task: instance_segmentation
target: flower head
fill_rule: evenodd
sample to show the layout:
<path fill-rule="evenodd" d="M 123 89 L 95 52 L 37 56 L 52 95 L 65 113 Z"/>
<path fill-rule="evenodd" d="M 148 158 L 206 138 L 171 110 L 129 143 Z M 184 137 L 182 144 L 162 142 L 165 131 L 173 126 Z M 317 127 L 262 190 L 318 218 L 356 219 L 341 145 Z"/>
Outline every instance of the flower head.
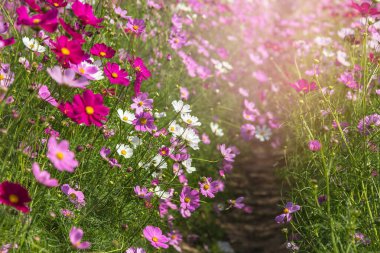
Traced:
<path fill-rule="evenodd" d="M 292 214 L 300 210 L 301 207 L 298 205 L 293 204 L 292 202 L 288 202 L 285 207 L 283 213 L 275 218 L 275 220 L 277 223 L 281 223 L 290 222 L 292 219 Z"/>
<path fill-rule="evenodd" d="M 91 48 L 90 53 L 93 55 L 98 56 L 102 58 L 112 58 L 115 54 L 116 51 L 111 47 L 108 47 L 106 44 L 102 43 L 100 44 L 96 44 Z"/>
<path fill-rule="evenodd" d="M 49 159 L 53 164 L 59 171 L 67 171 L 72 173 L 77 166 L 78 166 L 78 162 L 75 158 L 75 154 L 71 151 L 69 149 L 69 142 L 66 140 L 61 141 L 59 144 L 56 139 L 53 135 L 52 137 L 49 138 L 48 143 L 48 149 L 47 156 Z"/>
<path fill-rule="evenodd" d="M 148 131 L 150 132 L 156 130 L 157 128 L 154 123 L 154 119 L 151 113 L 149 112 L 143 112 L 135 115 L 136 117 L 134 121 L 133 119 L 133 123 L 135 126 L 135 130 L 138 131 L 144 132 Z"/>
<path fill-rule="evenodd" d="M 31 198 L 30 198 L 27 190 L 19 184 L 17 183 L 13 183 L 6 181 L 5 181 L 0 184 L 0 204 L 11 206 L 24 213 L 29 213 L 30 211 L 29 207 L 25 204 L 31 201 Z"/>
<path fill-rule="evenodd" d="M 145 24 L 144 20 L 138 19 L 129 18 L 129 19 L 127 23 L 125 31 L 128 33 L 130 33 L 134 34 L 138 36 L 141 35 L 142 31 L 143 33 L 145 29 Z"/>
<path fill-rule="evenodd" d="M 90 247 L 91 245 L 91 243 L 87 241 L 83 242 L 81 242 L 81 241 L 83 237 L 83 230 L 79 228 L 73 227 L 71 228 L 69 235 L 70 241 L 75 248 L 80 249 L 86 249 Z"/>
<path fill-rule="evenodd" d="M 169 247 L 167 243 L 169 242 L 169 238 L 168 238 L 164 235 L 163 234 L 160 228 L 152 226 L 147 226 L 143 231 L 144 237 L 150 242 L 152 246 L 158 249 L 161 248 L 165 248 L 165 249 Z"/>
<path fill-rule="evenodd" d="M 309 92 L 317 89 L 316 83 L 314 82 L 309 83 L 308 81 L 304 79 L 300 79 L 295 83 L 290 84 L 290 86 L 294 88 L 297 92 L 302 92 L 307 93 Z"/>
<path fill-rule="evenodd" d="M 69 87 L 77 88 L 81 88 L 83 89 L 89 84 L 88 80 L 84 77 L 78 78 L 80 79 L 75 79 L 75 74 L 74 70 L 70 69 L 63 69 L 59 66 L 55 66 L 52 68 L 47 68 L 47 71 L 52 78 L 59 84 L 61 85 L 65 85 Z"/>
<path fill-rule="evenodd" d="M 148 110 L 152 109 L 153 105 L 153 99 L 150 99 L 148 93 L 139 93 L 132 99 L 133 103 L 132 102 L 131 108 L 134 109 L 136 114 L 138 114 L 144 111 L 144 110 Z"/>
<path fill-rule="evenodd" d="M 32 170 L 33 174 L 38 182 L 48 187 L 55 187 L 59 185 L 58 180 L 53 178 L 51 178 L 50 173 L 46 171 L 41 171 L 39 166 L 38 163 L 34 162 L 32 166 Z"/>
<path fill-rule="evenodd" d="M 314 152 L 318 151 L 320 150 L 322 146 L 321 143 L 317 140 L 311 140 L 311 142 L 310 140 L 308 144 L 309 150 L 310 150 Z"/>
<path fill-rule="evenodd" d="M 128 78 L 128 72 L 123 69 L 117 64 L 108 62 L 104 68 L 104 72 L 105 74 L 108 78 L 111 84 L 117 84 L 127 86 L 129 85 L 130 81 Z"/>
<path fill-rule="evenodd" d="M 199 193 L 198 191 L 187 186 L 184 186 L 182 190 L 180 196 L 181 205 L 180 206 L 180 212 L 183 217 L 186 218 L 190 217 L 192 212 L 193 212 L 200 206 L 200 202 Z"/>
<path fill-rule="evenodd" d="M 61 189 L 64 194 L 67 195 L 70 201 L 71 202 L 76 205 L 77 208 L 79 208 L 85 205 L 85 197 L 82 191 L 78 191 L 72 188 L 67 184 L 65 184 L 61 186 Z"/>
<path fill-rule="evenodd" d="M 103 27 L 99 25 L 103 20 L 103 18 L 97 18 L 94 14 L 93 9 L 91 5 L 86 3 L 82 3 L 78 0 L 76 0 L 72 6 L 72 9 L 74 14 L 84 25 L 88 25 L 92 26 L 96 28 L 100 28 Z"/>
<path fill-rule="evenodd" d="M 73 39 L 74 40 L 70 40 L 65 36 L 59 36 L 56 41 L 51 41 L 51 43 L 53 47 L 52 51 L 56 54 L 57 60 L 63 64 L 68 65 L 70 64 L 68 63 L 78 64 L 82 62 L 86 57 L 84 52 L 82 49 L 82 44 L 80 41 Z"/>
<path fill-rule="evenodd" d="M 58 21 L 57 19 L 58 13 L 57 9 L 51 9 L 45 13 L 39 14 L 37 14 L 33 16 L 29 16 L 28 14 L 28 10 L 26 6 L 21 6 L 16 11 L 18 15 L 17 22 L 18 25 L 25 25 L 29 26 L 33 28 L 39 28 L 44 30 L 50 33 L 52 33 L 57 29 L 58 25 Z"/>

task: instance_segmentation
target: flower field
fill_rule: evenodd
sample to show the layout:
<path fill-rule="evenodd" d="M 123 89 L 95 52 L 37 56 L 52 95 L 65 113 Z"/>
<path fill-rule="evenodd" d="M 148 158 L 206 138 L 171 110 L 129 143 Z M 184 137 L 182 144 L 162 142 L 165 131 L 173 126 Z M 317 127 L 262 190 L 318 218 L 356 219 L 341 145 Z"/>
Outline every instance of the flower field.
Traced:
<path fill-rule="evenodd" d="M 379 85 L 380 19 L 380 2 L 367 0 L 224 0 L 14 0 L 0 2 L 0 252 L 116 252 L 137 253 L 160 252 L 380 252 L 380 189 L 379 176 L 380 90 Z M 256 227 L 266 229 L 266 248 L 243 246 L 262 239 Z"/>

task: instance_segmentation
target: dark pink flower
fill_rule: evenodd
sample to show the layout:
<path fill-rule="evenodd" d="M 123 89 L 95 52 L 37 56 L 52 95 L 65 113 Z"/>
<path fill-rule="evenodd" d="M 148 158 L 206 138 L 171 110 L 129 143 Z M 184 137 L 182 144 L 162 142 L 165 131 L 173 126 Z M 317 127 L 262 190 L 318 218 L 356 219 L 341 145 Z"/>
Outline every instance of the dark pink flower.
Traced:
<path fill-rule="evenodd" d="M 67 0 L 46 0 L 46 2 L 47 2 L 52 6 L 56 8 L 66 7 L 68 3 L 68 2 L 65 1 Z"/>
<path fill-rule="evenodd" d="M 302 92 L 307 93 L 309 92 L 317 89 L 316 83 L 314 82 L 309 83 L 308 81 L 304 79 L 300 79 L 295 83 L 289 85 L 294 88 L 297 92 Z"/>
<path fill-rule="evenodd" d="M 102 43 L 100 44 L 96 44 L 91 48 L 90 53 L 93 55 L 98 56 L 104 58 L 112 58 L 115 54 L 116 51 L 111 47 L 108 47 L 106 44 Z"/>
<path fill-rule="evenodd" d="M 322 146 L 321 143 L 317 140 L 311 140 L 311 142 L 310 140 L 308 144 L 309 150 L 310 150 L 314 152 L 318 151 L 320 150 Z"/>
<path fill-rule="evenodd" d="M 99 25 L 103 20 L 103 18 L 97 18 L 94 14 L 93 9 L 91 5 L 86 3 L 84 4 L 78 0 L 72 5 L 72 9 L 75 16 L 77 16 L 80 21 L 85 25 L 90 25 L 96 28 L 100 28 L 103 27 Z"/>
<path fill-rule="evenodd" d="M 108 62 L 104 68 L 104 72 L 105 74 L 108 78 L 111 84 L 117 84 L 125 86 L 128 86 L 130 82 L 130 81 L 128 78 L 128 73 L 117 64 Z"/>
<path fill-rule="evenodd" d="M 184 186 L 180 195 L 180 202 L 181 200 L 180 211 L 181 215 L 185 218 L 189 218 L 190 217 L 192 212 L 193 212 L 200 206 L 200 202 L 199 193 L 198 191 L 187 186 Z"/>
<path fill-rule="evenodd" d="M 83 242 L 81 242 L 83 235 L 83 230 L 79 228 L 73 227 L 72 228 L 69 235 L 70 241 L 75 248 L 80 249 L 86 249 L 90 247 L 91 245 L 91 243 L 87 241 Z"/>
<path fill-rule="evenodd" d="M 15 41 L 13 37 L 7 39 L 3 39 L 2 35 L 1 37 L 0 35 L 0 48 L 1 48 L 11 45 L 15 43 Z"/>
<path fill-rule="evenodd" d="M 24 213 L 29 213 L 30 211 L 29 207 L 25 204 L 31 201 L 31 199 L 27 190 L 19 184 L 17 183 L 13 183 L 6 181 L 5 181 L 0 184 L 0 204 L 11 206 Z"/>
<path fill-rule="evenodd" d="M 57 17 L 58 13 L 57 9 L 52 9 L 43 14 L 39 14 L 32 16 L 28 16 L 28 11 L 26 6 L 21 6 L 16 11 L 18 15 L 17 22 L 18 25 L 25 25 L 29 26 L 33 28 L 40 28 L 50 33 L 54 33 L 58 26 L 58 22 Z"/>
<path fill-rule="evenodd" d="M 169 247 L 167 243 L 169 242 L 169 238 L 168 238 L 162 234 L 162 232 L 160 228 L 152 226 L 147 226 L 143 231 L 144 237 L 150 242 L 152 246 L 158 249 L 161 248 L 165 248 L 165 249 Z"/>
<path fill-rule="evenodd" d="M 69 62 L 75 64 L 79 64 L 87 57 L 82 49 L 82 44 L 78 40 L 72 39 L 74 40 L 70 40 L 65 36 L 59 36 L 56 41 L 51 41 L 53 47 L 52 51 L 56 54 L 57 58 L 57 60 L 63 64 L 68 64 Z"/>

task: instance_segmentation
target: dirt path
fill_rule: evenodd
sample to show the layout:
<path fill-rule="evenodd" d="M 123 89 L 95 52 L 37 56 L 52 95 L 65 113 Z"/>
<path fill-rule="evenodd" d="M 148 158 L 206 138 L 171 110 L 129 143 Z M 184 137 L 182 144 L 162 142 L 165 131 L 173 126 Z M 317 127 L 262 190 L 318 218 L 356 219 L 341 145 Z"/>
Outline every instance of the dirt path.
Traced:
<path fill-rule="evenodd" d="M 284 247 L 285 239 L 281 232 L 281 227 L 275 223 L 274 218 L 281 210 L 278 206 L 281 202 L 281 183 L 275 175 L 275 169 L 274 164 L 278 162 L 281 158 L 281 154 L 274 154 L 267 150 L 255 150 L 255 156 L 240 156 L 235 167 L 236 169 L 227 181 L 227 189 L 232 190 L 236 196 L 245 196 L 248 204 L 253 207 L 253 213 L 250 215 L 243 215 L 239 212 L 235 211 L 221 217 L 220 224 L 227 234 L 228 238 L 236 253 L 278 253 L 287 252 Z"/>

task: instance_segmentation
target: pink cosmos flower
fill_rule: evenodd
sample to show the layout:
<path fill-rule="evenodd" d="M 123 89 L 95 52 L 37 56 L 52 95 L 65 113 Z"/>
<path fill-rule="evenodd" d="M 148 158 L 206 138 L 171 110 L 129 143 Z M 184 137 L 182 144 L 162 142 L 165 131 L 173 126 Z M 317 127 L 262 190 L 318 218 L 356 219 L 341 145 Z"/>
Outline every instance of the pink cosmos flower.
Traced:
<path fill-rule="evenodd" d="M 11 45 L 15 43 L 14 37 L 9 38 L 7 39 L 3 39 L 2 35 L 1 37 L 0 35 L 0 48 L 1 48 Z"/>
<path fill-rule="evenodd" d="M 80 41 L 76 40 L 70 40 L 65 36 L 59 36 L 56 41 L 51 41 L 51 43 L 53 47 L 52 51 L 56 54 L 57 60 L 63 64 L 68 65 L 68 63 L 78 64 L 82 62 L 86 57 L 84 52 L 82 49 L 82 45 Z"/>
<path fill-rule="evenodd" d="M 52 6 L 56 8 L 66 7 L 68 3 L 68 2 L 65 1 L 67 0 L 46 0 L 46 2 L 47 2 Z"/>
<path fill-rule="evenodd" d="M 129 85 L 130 81 L 128 78 L 128 72 L 124 70 L 117 64 L 108 62 L 104 68 L 104 72 L 105 74 L 108 78 L 111 84 L 118 84 L 122 85 L 127 86 Z"/>
<path fill-rule="evenodd" d="M 92 64 L 87 61 L 82 61 L 81 63 L 76 65 L 74 64 L 70 64 L 70 68 L 76 72 L 78 74 L 90 80 L 100 80 L 104 78 L 103 73 L 103 72 L 99 67 L 101 64 L 101 62 L 96 62 L 93 64 Z"/>
<path fill-rule="evenodd" d="M 194 190 L 187 186 L 184 186 L 181 192 L 180 197 L 181 204 L 180 207 L 180 211 L 181 215 L 185 218 L 189 218 L 190 217 L 192 212 L 193 212 L 200 206 L 200 202 L 199 193 L 198 191 L 194 189 Z"/>
<path fill-rule="evenodd" d="M 309 83 L 308 81 L 304 79 L 300 79 L 295 83 L 289 85 L 294 88 L 297 92 L 302 92 L 307 93 L 309 92 L 317 89 L 316 83 L 314 82 Z"/>
<path fill-rule="evenodd" d="M 121 165 L 118 163 L 117 159 L 113 158 L 111 158 L 107 157 L 111 154 L 111 150 L 107 148 L 103 147 L 102 147 L 100 151 L 100 153 L 101 157 L 107 161 L 111 166 L 112 167 L 119 167 L 120 169 Z"/>
<path fill-rule="evenodd" d="M 106 44 L 102 43 L 100 44 L 96 44 L 91 48 L 90 53 L 93 55 L 98 56 L 104 58 L 112 58 L 115 54 L 116 51 L 111 47 L 108 47 Z"/>
<path fill-rule="evenodd" d="M 35 28 L 40 28 L 50 33 L 54 33 L 58 26 L 58 24 L 57 17 L 58 13 L 57 9 L 52 9 L 44 13 L 31 16 L 28 15 L 28 10 L 26 6 L 21 6 L 16 11 L 18 15 L 17 22 L 18 25 L 26 25 Z"/>
<path fill-rule="evenodd" d="M 300 210 L 301 207 L 298 205 L 293 204 L 292 202 L 288 202 L 286 205 L 284 210 L 282 214 L 276 217 L 275 220 L 277 223 L 281 223 L 290 222 L 292 219 L 292 213 L 294 213 Z"/>
<path fill-rule="evenodd" d="M 148 131 L 151 132 L 157 129 L 157 128 L 154 123 L 154 119 L 151 113 L 149 112 L 141 112 L 143 113 L 136 114 L 135 117 L 136 117 L 134 121 L 133 119 L 133 123 L 135 126 L 135 130 L 138 131 L 144 132 Z"/>
<path fill-rule="evenodd" d="M 32 171 L 37 181 L 42 184 L 48 187 L 55 187 L 59 185 L 58 180 L 53 178 L 51 178 L 50 173 L 46 171 L 40 171 L 40 167 L 39 167 L 38 163 L 34 162 L 32 166 Z"/>
<path fill-rule="evenodd" d="M 146 253 L 146 251 L 142 248 L 136 248 L 132 247 L 128 249 L 127 250 L 125 253 Z"/>
<path fill-rule="evenodd" d="M 199 182 L 199 186 L 201 194 L 206 197 L 213 198 L 215 197 L 215 195 L 219 190 L 219 182 L 215 181 L 212 181 L 212 178 L 208 177 L 209 178 L 203 178 L 201 182 Z"/>
<path fill-rule="evenodd" d="M 180 93 L 181 99 L 187 101 L 189 98 L 189 92 L 187 88 L 185 87 L 180 87 Z"/>
<path fill-rule="evenodd" d="M 63 113 L 77 123 L 80 124 L 84 123 L 85 125 L 89 126 L 92 124 L 98 127 L 102 126 L 104 121 L 106 121 L 106 117 L 109 113 L 110 109 L 108 107 L 104 106 L 103 99 L 102 95 L 98 94 L 94 94 L 91 90 L 86 90 L 82 95 L 82 96 L 78 94 L 74 96 L 72 103 L 68 102 L 60 104 L 58 108 Z"/>
<path fill-rule="evenodd" d="M 61 85 L 65 85 L 69 87 L 78 88 L 84 89 L 89 83 L 89 81 L 84 77 L 80 77 L 79 79 L 75 79 L 75 71 L 71 69 L 63 69 L 59 66 L 55 66 L 52 68 L 47 68 L 47 71 L 52 78 L 59 84 Z"/>
<path fill-rule="evenodd" d="M 205 133 L 203 133 L 201 137 L 202 142 L 207 145 L 209 145 L 211 142 L 209 136 Z"/>
<path fill-rule="evenodd" d="M 372 2 L 368 0 L 360 0 L 361 3 L 360 4 L 356 3 L 352 0 L 350 6 L 355 9 L 361 13 L 361 15 L 366 16 L 368 15 L 373 16 L 379 14 L 380 14 L 379 10 L 377 8 L 373 7 L 372 6 Z"/>
<path fill-rule="evenodd" d="M 80 249 L 88 249 L 91 245 L 91 243 L 87 241 L 83 242 L 81 242 L 81 241 L 83 237 L 83 230 L 79 228 L 73 227 L 71 228 L 69 235 L 70 241 L 75 248 Z"/>
<path fill-rule="evenodd" d="M 352 89 L 358 89 L 359 87 L 359 86 L 354 77 L 350 72 L 344 72 L 340 77 L 338 80 L 343 83 L 348 87 Z"/>
<path fill-rule="evenodd" d="M 169 238 L 168 238 L 162 234 L 162 232 L 160 228 L 152 226 L 147 226 L 143 231 L 144 237 L 150 242 L 152 246 L 158 249 L 161 248 L 165 248 L 165 249 L 169 247 L 167 243 L 169 242 Z"/>
<path fill-rule="evenodd" d="M 230 162 L 234 162 L 235 156 L 236 158 L 236 153 L 234 152 L 233 147 L 226 147 L 226 145 L 224 144 L 220 145 L 218 145 L 218 149 L 219 149 L 221 153 L 224 158 L 224 160 Z"/>
<path fill-rule="evenodd" d="M 127 10 L 124 10 L 118 6 L 115 8 L 114 7 L 115 14 L 116 14 L 122 18 L 127 19 L 131 17 L 127 16 L 127 12 L 128 14 Z"/>
<path fill-rule="evenodd" d="M 141 187 L 137 185 L 137 186 L 134 187 L 134 191 L 139 198 L 145 199 L 149 201 L 153 197 L 153 193 L 148 191 L 149 190 L 145 187 Z"/>
<path fill-rule="evenodd" d="M 136 79 L 134 88 L 135 94 L 139 94 L 141 90 L 141 87 L 142 81 L 146 80 L 151 77 L 151 72 L 148 70 L 143 61 L 141 58 L 136 58 L 133 60 L 132 67 L 134 68 L 136 76 Z"/>
<path fill-rule="evenodd" d="M 59 18 L 59 22 L 64 30 L 74 39 L 79 43 L 81 44 L 85 42 L 85 41 L 82 34 L 78 32 L 68 24 L 61 18 Z"/>
<path fill-rule="evenodd" d="M 39 89 L 38 92 L 38 96 L 43 100 L 44 100 L 52 105 L 52 106 L 57 107 L 58 107 L 58 103 L 54 97 L 52 97 L 50 92 L 47 86 L 46 85 L 42 85 Z"/>
<path fill-rule="evenodd" d="M 67 184 L 65 184 L 61 186 L 61 188 L 62 192 L 69 197 L 70 202 L 71 202 L 76 205 L 77 208 L 79 208 L 85 205 L 85 197 L 82 191 L 78 191 L 72 188 Z"/>
<path fill-rule="evenodd" d="M 27 203 L 31 201 L 31 199 L 28 192 L 24 187 L 17 183 L 7 182 L 9 181 L 5 181 L 1 183 L 0 184 L 0 204 L 5 204 L 3 205 L 11 206 L 24 213 L 29 213 L 30 211 L 29 206 L 28 208 Z"/>
<path fill-rule="evenodd" d="M 172 246 L 179 252 L 181 252 L 181 248 L 180 245 L 182 241 L 182 235 L 177 231 L 174 230 L 167 234 L 167 235 L 170 240 L 168 243 L 168 244 Z"/>
<path fill-rule="evenodd" d="M 241 126 L 241 135 L 244 140 L 248 141 L 252 140 L 255 134 L 255 126 L 254 126 L 250 124 L 245 124 Z"/>
<path fill-rule="evenodd" d="M 133 102 L 131 106 L 131 109 L 134 109 L 136 114 L 142 113 L 144 110 L 148 110 L 152 109 L 153 105 L 153 99 L 148 98 L 149 94 L 147 93 L 138 93 L 132 100 Z"/>
<path fill-rule="evenodd" d="M 141 35 L 142 31 L 143 33 L 145 29 L 145 24 L 144 20 L 130 18 L 128 21 L 125 31 L 128 33 L 130 33 L 134 34 L 138 36 Z"/>
<path fill-rule="evenodd" d="M 96 28 L 101 28 L 103 27 L 99 25 L 103 20 L 103 18 L 97 18 L 94 14 L 93 9 L 91 5 L 86 3 L 84 4 L 78 0 L 72 5 L 72 9 L 75 16 L 77 16 L 80 21 L 85 25 L 90 25 Z"/>
<path fill-rule="evenodd" d="M 311 140 L 311 142 L 310 140 L 308 144 L 309 150 L 310 150 L 314 152 L 318 151 L 320 150 L 322 146 L 321 143 L 317 140 Z"/>
<path fill-rule="evenodd" d="M 238 209 L 242 209 L 246 206 L 244 202 L 245 198 L 243 197 L 239 197 L 235 200 L 228 200 L 228 203 L 232 205 L 234 207 Z"/>
<path fill-rule="evenodd" d="M 53 136 L 49 138 L 48 143 L 48 148 L 47 157 L 59 171 L 67 171 L 72 173 L 77 166 L 78 168 L 78 162 L 75 158 L 75 154 L 71 151 L 69 149 L 69 142 L 66 140 L 64 140 L 59 143 L 57 142 L 56 138 Z"/>

